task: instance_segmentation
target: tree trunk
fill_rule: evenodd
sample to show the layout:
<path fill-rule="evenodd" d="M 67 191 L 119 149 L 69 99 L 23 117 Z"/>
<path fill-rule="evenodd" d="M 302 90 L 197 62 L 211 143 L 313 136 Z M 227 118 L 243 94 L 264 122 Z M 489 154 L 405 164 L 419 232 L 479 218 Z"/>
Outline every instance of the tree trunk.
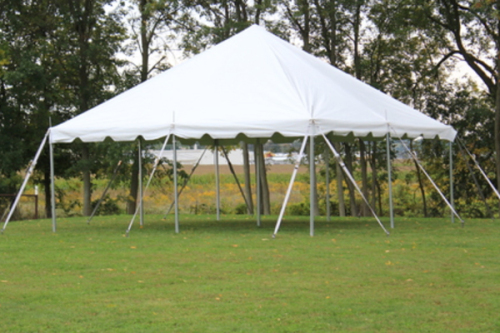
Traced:
<path fill-rule="evenodd" d="M 270 215 L 270 195 L 269 188 L 267 180 L 267 174 L 264 155 L 263 144 L 260 143 L 255 145 L 260 147 L 253 152 L 258 151 L 258 160 L 256 161 L 256 165 L 259 169 L 260 182 L 261 196 L 261 213 L 264 215 Z"/>
<path fill-rule="evenodd" d="M 413 159 L 417 174 L 417 177 L 421 194 L 423 202 L 423 207 L 424 217 L 428 217 L 427 207 L 426 200 L 424 184 L 423 183 L 420 169 L 416 160 L 414 159 Z M 413 153 L 413 148 L 412 141 L 410 141 L 410 149 Z"/>
<path fill-rule="evenodd" d="M 134 214 L 136 210 L 137 206 L 137 201 L 139 186 L 139 151 L 136 146 L 134 149 L 134 157 L 132 167 L 130 187 L 129 191 L 129 195 L 127 198 L 127 206 L 126 208 L 127 214 Z"/>
<path fill-rule="evenodd" d="M 363 140 L 359 138 L 360 156 L 360 160 L 362 179 L 362 190 L 363 194 L 367 200 L 369 202 L 368 183 L 367 171 L 366 150 L 366 146 Z M 368 205 L 364 202 L 366 201 L 362 201 L 362 215 L 365 216 L 370 216 L 370 211 Z"/>
<path fill-rule="evenodd" d="M 500 192 L 500 82 L 500 71 L 498 74 L 496 86 L 495 107 L 495 148 L 496 164 L 497 184 L 497 188 Z M 500 57 L 500 50 L 498 53 L 498 57 Z"/>
<path fill-rule="evenodd" d="M 150 20 L 150 16 L 147 12 L 146 7 L 148 0 L 141 0 L 139 4 L 139 10 L 141 14 L 140 32 L 141 54 L 140 81 L 144 82 L 148 79 L 149 69 L 149 52 L 150 40 L 148 36 L 147 24 Z M 127 214 L 133 215 L 137 208 L 137 201 L 139 193 L 139 151 L 137 147 L 134 147 L 134 156 L 131 173 L 129 193 L 127 200 L 126 210 Z"/>
<path fill-rule="evenodd" d="M 51 182 L 50 169 L 48 168 L 47 167 L 44 173 L 44 177 L 43 181 L 45 198 L 45 217 L 48 218 L 52 218 L 52 214 L 51 203 L 52 205 L 51 198 Z"/>
<path fill-rule="evenodd" d="M 303 50 L 306 52 L 310 53 L 311 49 L 310 42 L 310 13 L 309 0 L 299 0 L 299 6 L 303 16 L 304 23 L 301 31 L 301 35 L 303 40 Z"/>
<path fill-rule="evenodd" d="M 356 192 L 354 185 L 349 181 L 346 183 L 348 184 L 350 203 L 351 216 L 358 216 L 357 203 L 356 205 L 355 190 Z M 345 164 L 348 170 L 351 174 L 353 173 L 353 169 L 352 154 L 350 145 L 347 143 L 345 143 L 345 152 L 346 156 L 345 160 Z"/>
<path fill-rule="evenodd" d="M 244 167 L 245 195 L 247 199 L 247 214 L 252 215 L 254 214 L 253 202 L 251 184 L 250 163 L 249 158 L 248 146 L 247 142 L 242 144 L 243 155 Z M 254 155 L 255 157 L 255 152 Z"/>
<path fill-rule="evenodd" d="M 369 159 L 371 168 L 372 182 L 372 205 L 373 209 L 376 209 L 377 203 L 377 198 L 381 194 L 377 192 L 378 186 L 378 176 L 376 166 L 377 166 L 376 162 L 377 156 L 377 145 L 375 141 L 372 141 L 372 146 L 371 159 Z M 382 215 L 382 212 L 379 208 L 379 214 Z"/>
<path fill-rule="evenodd" d="M 343 182 L 343 176 L 342 169 L 338 161 L 336 161 L 336 174 L 337 188 L 338 204 L 339 212 L 339 216 L 344 217 L 346 216 L 345 205 L 344 195 Z M 339 150 L 339 146 L 337 143 L 335 148 L 338 152 Z"/>
<path fill-rule="evenodd" d="M 83 192 L 84 190 L 83 197 L 84 201 L 83 202 L 83 216 L 90 216 L 92 212 L 91 199 L 92 192 L 91 173 L 89 163 L 90 161 L 88 144 L 84 144 L 82 151 L 82 160 L 87 161 L 82 172 L 83 182 Z"/>
<path fill-rule="evenodd" d="M 312 178 L 310 181 L 311 185 L 311 189 L 313 196 L 314 200 L 313 205 L 314 212 L 314 216 L 318 216 L 319 214 L 318 195 L 317 191 L 316 170 L 316 164 L 312 162 L 312 167 L 313 169 L 312 174 Z M 308 143 L 307 148 L 309 162 L 310 161 L 315 159 L 314 152 L 312 154 L 310 148 L 310 143 Z"/>

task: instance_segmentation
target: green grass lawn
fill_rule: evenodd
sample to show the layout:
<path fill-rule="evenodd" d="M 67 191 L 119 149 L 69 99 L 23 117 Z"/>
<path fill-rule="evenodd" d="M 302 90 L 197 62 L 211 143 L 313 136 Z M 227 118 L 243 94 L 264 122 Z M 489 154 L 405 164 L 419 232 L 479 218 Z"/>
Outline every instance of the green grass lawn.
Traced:
<path fill-rule="evenodd" d="M 225 216 L 218 223 L 213 216 L 185 216 L 181 218 L 181 233 L 175 235 L 172 216 L 165 221 L 159 216 L 146 216 L 146 226 L 141 229 L 135 226 L 127 239 L 124 235 L 130 216 L 96 217 L 89 226 L 84 218 L 58 219 L 58 233 L 52 233 L 49 220 L 12 222 L 0 239 L 0 332 L 500 332 L 500 222 L 488 220 L 468 220 L 464 229 L 446 219 L 396 219 L 396 227 L 388 238 L 372 218 L 334 218 L 331 223 L 319 218 L 316 224 L 316 237 L 310 237 L 307 218 L 287 218 L 276 239 L 271 239 L 275 218 L 264 219 L 262 228 L 257 228 L 253 219 L 239 216 Z"/>

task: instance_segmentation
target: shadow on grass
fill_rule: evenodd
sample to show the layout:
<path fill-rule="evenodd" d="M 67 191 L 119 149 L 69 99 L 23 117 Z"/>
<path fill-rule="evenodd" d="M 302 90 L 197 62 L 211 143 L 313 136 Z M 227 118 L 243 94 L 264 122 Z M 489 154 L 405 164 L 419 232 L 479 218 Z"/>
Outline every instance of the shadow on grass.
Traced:
<path fill-rule="evenodd" d="M 215 232 L 220 231 L 226 233 L 232 233 L 237 234 L 255 232 L 263 232 L 270 235 L 273 234 L 276 225 L 277 217 L 263 217 L 258 227 L 255 217 L 223 216 L 220 221 L 217 221 L 215 216 L 203 215 L 205 216 L 181 216 L 179 223 L 180 233 L 191 232 Z M 315 232 L 335 231 L 344 230 L 373 230 L 373 232 L 384 232 L 374 219 L 366 218 L 336 218 L 326 222 L 325 218 L 319 217 L 315 222 L 314 226 Z M 174 218 L 170 216 L 165 219 L 154 216 L 146 216 L 143 228 L 139 226 L 139 221 L 135 221 L 130 233 L 132 235 L 138 232 L 174 232 L 175 228 Z M 282 221 L 279 233 L 302 233 L 309 234 L 310 228 L 310 223 L 308 217 L 289 217 Z M 89 227 L 85 224 L 85 228 L 94 226 L 102 230 L 112 231 L 113 230 L 121 230 L 125 231 L 130 221 L 130 217 L 124 216 L 119 216 L 112 221 L 108 218 L 93 223 Z"/>

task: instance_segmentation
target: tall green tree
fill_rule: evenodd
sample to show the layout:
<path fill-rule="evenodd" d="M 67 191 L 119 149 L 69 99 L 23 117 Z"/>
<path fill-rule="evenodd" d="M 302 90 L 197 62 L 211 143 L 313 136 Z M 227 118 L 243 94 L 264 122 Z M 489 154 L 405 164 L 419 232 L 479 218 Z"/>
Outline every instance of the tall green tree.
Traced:
<path fill-rule="evenodd" d="M 3 153 L 0 172 L 8 181 L 10 188 L 3 189 L 2 192 L 14 193 L 18 184 L 9 180 L 16 179 L 16 173 L 24 168 L 28 162 L 34 155 L 49 126 L 49 117 L 55 124 L 67 118 L 66 114 L 73 109 L 71 105 L 72 94 L 62 85 L 60 77 L 66 73 L 60 62 L 54 61 L 59 55 L 59 45 L 56 36 L 61 24 L 61 19 L 56 2 L 43 0 L 31 1 L 14 1 L 2 0 L 0 4 L 0 90 L 0 115 L 1 119 L 0 143 Z M 37 169 L 42 177 L 36 176 L 36 181 L 40 181 L 45 185 L 46 215 L 50 216 L 51 197 L 49 193 L 50 176 L 48 154 L 45 150 L 39 160 Z M 60 175 L 71 160 L 71 155 L 58 153 L 55 157 L 62 169 L 56 169 Z"/>
<path fill-rule="evenodd" d="M 80 0 L 78 1 L 58 1 L 58 7 L 62 20 L 62 25 L 58 32 L 60 43 L 60 60 L 66 71 L 66 75 L 60 78 L 64 85 L 73 92 L 75 99 L 73 100 L 76 114 L 83 112 L 111 97 L 114 92 L 110 89 L 118 84 L 120 76 L 117 69 L 122 64 L 115 56 L 121 50 L 121 46 L 125 36 L 121 12 L 107 9 L 115 5 L 115 0 Z M 92 170 L 95 166 L 96 156 L 92 156 L 92 145 L 83 144 L 79 147 L 81 160 L 78 166 L 81 170 L 84 184 L 83 205 L 83 213 L 86 217 L 92 212 L 91 202 L 92 187 L 91 178 Z"/>
<path fill-rule="evenodd" d="M 494 105 L 494 121 L 496 172 L 497 186 L 500 190 L 500 87 L 499 83 L 500 75 L 500 15 L 500 1 L 488 0 L 435 0 L 423 2 L 415 2 L 414 9 L 421 14 L 421 19 L 425 21 L 427 34 L 443 34 L 446 38 L 440 38 L 443 55 L 437 63 L 437 67 L 457 56 L 461 58 L 476 75 L 479 80 L 486 86 L 486 90 Z"/>

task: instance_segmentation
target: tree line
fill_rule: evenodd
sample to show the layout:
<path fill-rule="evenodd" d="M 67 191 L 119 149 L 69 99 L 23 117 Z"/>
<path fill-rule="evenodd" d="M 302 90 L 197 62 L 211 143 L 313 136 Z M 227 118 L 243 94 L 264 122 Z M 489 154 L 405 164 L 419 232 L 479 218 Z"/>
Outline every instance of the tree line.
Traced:
<path fill-rule="evenodd" d="M 29 162 L 48 127 L 60 123 L 169 68 L 172 54 L 190 57 L 254 24 L 263 25 L 270 31 L 374 87 L 455 128 L 467 149 L 472 152 L 494 182 L 500 189 L 500 88 L 498 83 L 500 51 L 500 1 L 488 0 L 252 0 L 74 0 L 0 0 L 0 193 L 15 193 L 20 182 L 20 172 Z M 131 143 L 112 144 L 108 142 L 87 144 L 76 142 L 56 150 L 57 177 L 82 177 L 84 185 L 83 215 L 91 214 L 92 178 L 110 174 L 118 160 L 135 161 L 123 165 L 120 178 L 128 185 L 127 212 L 134 212 L 139 191 L 138 141 Z M 357 140 L 335 144 L 350 170 L 360 173 L 363 193 L 380 212 L 383 208 L 380 201 L 382 184 L 387 181 L 385 146 L 383 142 Z M 493 193 L 487 185 L 470 178 L 476 171 L 462 158 L 460 150 L 454 149 L 456 196 L 463 209 L 478 197 L 491 198 Z M 340 215 L 367 215 L 370 211 L 356 196 L 353 186 L 347 182 L 339 166 L 332 161 L 328 171 L 331 181 L 337 183 L 338 211 Z M 430 171 L 445 190 L 449 187 L 446 167 L 448 163 L 448 146 L 440 141 L 428 140 L 414 144 Z M 43 153 L 37 167 L 35 182 L 45 185 L 46 215 L 50 217 L 50 176 L 48 152 Z M 262 144 L 252 148 L 259 153 L 256 162 L 262 166 L 261 183 L 265 194 L 267 189 Z M 445 206 L 424 201 L 423 215 L 441 214 Z M 423 199 L 439 201 L 425 192 L 424 180 L 416 168 L 415 173 Z M 482 215 L 498 212 L 498 204 L 488 208 L 471 214 Z M 316 147 L 318 158 L 324 158 L 324 147 L 320 143 Z M 260 207 L 267 213 L 269 196 L 265 195 Z M 249 185 L 249 168 L 247 164 L 244 183 Z M 246 185 L 245 194 L 252 198 L 251 188 Z M 470 75 L 463 78 L 463 68 L 468 68 Z M 248 145 L 242 144 L 244 155 L 248 155 Z M 248 213 L 253 211 L 253 201 L 249 201 Z M 319 177 L 325 177 L 327 170 L 320 170 Z"/>

